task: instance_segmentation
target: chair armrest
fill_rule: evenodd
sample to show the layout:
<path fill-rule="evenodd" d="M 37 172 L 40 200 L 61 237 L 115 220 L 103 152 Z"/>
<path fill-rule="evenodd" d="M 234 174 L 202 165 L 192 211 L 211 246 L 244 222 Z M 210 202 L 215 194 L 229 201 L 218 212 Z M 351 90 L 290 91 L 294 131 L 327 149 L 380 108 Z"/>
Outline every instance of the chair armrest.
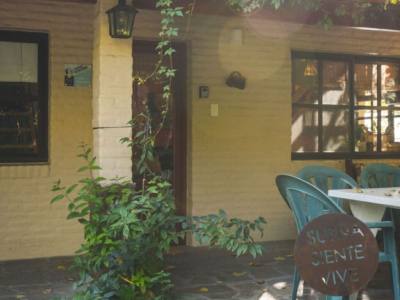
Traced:
<path fill-rule="evenodd" d="M 381 221 L 377 222 L 368 222 L 364 223 L 366 224 L 368 228 L 394 228 L 394 223 L 391 221 Z"/>

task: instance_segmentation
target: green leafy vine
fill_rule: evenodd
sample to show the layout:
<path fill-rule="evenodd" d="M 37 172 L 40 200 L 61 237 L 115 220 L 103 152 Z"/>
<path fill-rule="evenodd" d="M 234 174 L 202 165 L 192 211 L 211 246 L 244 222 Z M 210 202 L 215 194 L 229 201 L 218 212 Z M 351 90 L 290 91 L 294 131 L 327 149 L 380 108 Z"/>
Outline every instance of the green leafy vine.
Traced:
<path fill-rule="evenodd" d="M 155 175 L 149 163 L 154 160 L 154 144 L 157 136 L 163 128 L 167 120 L 173 95 L 172 85 L 177 71 L 174 67 L 173 58 L 176 51 L 173 45 L 173 40 L 179 35 L 179 29 L 176 25 L 176 19 L 184 17 L 185 12 L 185 8 L 180 6 L 174 6 L 174 0 L 157 0 L 156 7 L 160 12 L 161 16 L 161 25 L 159 35 L 159 41 L 156 48 L 158 59 L 153 71 L 145 77 L 134 76 L 134 80 L 138 85 L 142 85 L 152 78 L 162 83 L 162 92 L 161 119 L 155 127 L 147 107 L 132 120 L 130 124 L 135 130 L 135 135 L 131 138 L 123 138 L 122 141 L 137 149 L 136 153 L 137 157 L 135 160 L 135 169 L 137 174 L 144 178 Z"/>

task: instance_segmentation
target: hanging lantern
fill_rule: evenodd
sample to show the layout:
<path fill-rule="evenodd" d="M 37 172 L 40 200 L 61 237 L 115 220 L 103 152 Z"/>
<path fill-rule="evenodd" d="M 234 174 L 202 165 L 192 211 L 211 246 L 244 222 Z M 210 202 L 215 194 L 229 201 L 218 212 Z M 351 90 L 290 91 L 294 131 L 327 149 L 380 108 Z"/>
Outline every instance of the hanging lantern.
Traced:
<path fill-rule="evenodd" d="M 318 74 L 318 71 L 315 65 L 315 63 L 308 61 L 306 64 L 306 66 L 304 72 L 304 76 L 310 77 L 315 76 Z"/>
<path fill-rule="evenodd" d="M 119 0 L 118 5 L 114 7 L 107 11 L 108 18 L 109 22 L 109 31 L 111 38 L 129 39 L 132 35 L 133 28 L 135 17 L 138 11 L 132 6 L 126 4 L 126 0 Z"/>

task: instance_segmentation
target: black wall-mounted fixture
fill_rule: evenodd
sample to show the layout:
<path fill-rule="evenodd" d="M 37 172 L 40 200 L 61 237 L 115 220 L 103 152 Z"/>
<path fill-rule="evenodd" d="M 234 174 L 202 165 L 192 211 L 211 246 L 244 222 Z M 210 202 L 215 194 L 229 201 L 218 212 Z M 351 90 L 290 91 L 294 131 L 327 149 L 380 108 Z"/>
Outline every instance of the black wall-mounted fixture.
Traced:
<path fill-rule="evenodd" d="M 235 71 L 230 74 L 226 81 L 226 83 L 228 86 L 244 90 L 246 86 L 246 78 L 243 76 L 237 71 Z"/>
<path fill-rule="evenodd" d="M 199 97 L 200 99 L 209 98 L 210 92 L 209 87 L 207 86 L 199 86 Z"/>
<path fill-rule="evenodd" d="M 133 6 L 126 4 L 126 0 L 119 0 L 118 5 L 112 8 L 106 12 L 108 16 L 109 26 L 109 33 L 112 38 L 127 39 L 132 36 L 133 27 L 135 19 L 135 17 L 138 12 Z"/>

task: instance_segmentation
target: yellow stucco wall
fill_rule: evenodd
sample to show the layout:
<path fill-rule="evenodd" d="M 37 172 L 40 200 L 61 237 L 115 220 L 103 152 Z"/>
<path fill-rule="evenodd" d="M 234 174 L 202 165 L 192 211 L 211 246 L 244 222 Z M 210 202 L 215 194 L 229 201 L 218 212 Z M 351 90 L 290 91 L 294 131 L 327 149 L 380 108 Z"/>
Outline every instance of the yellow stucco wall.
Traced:
<path fill-rule="evenodd" d="M 50 256 L 71 255 L 79 246 L 82 236 L 81 227 L 73 222 L 65 220 L 67 211 L 64 204 L 50 205 L 52 183 L 62 177 L 67 183 L 76 179 L 76 170 L 81 164 L 76 156 L 79 142 L 92 143 L 91 125 L 92 115 L 92 93 L 91 88 L 64 88 L 64 64 L 77 63 L 92 64 L 93 21 L 94 5 L 71 4 L 53 1 L 9 0 L 0 0 L 0 29 L 30 30 L 49 33 L 50 52 L 49 69 L 50 80 L 49 115 L 49 164 L 26 166 L 0 166 L 0 260 Z"/>
<path fill-rule="evenodd" d="M 187 42 L 189 52 L 188 59 L 188 126 L 189 130 L 188 149 L 188 214 L 199 215 L 213 212 L 222 207 L 232 215 L 245 218 L 264 216 L 269 222 L 264 238 L 268 240 L 288 239 L 294 237 L 294 226 L 288 209 L 276 191 L 274 179 L 277 174 L 285 172 L 293 173 L 313 161 L 293 162 L 290 157 L 291 95 L 291 70 L 290 53 L 292 49 L 340 53 L 395 55 L 400 53 L 400 33 L 338 27 L 327 32 L 316 27 L 244 18 L 230 18 L 197 15 L 182 23 L 180 39 Z M 63 66 L 67 63 L 92 63 L 94 5 L 70 4 L 46 0 L 0 0 L 0 28 L 42 31 L 50 33 L 50 164 L 38 166 L 0 166 L 0 260 L 49 256 L 70 255 L 79 247 L 82 231 L 79 225 L 65 220 L 66 210 L 63 204 L 49 205 L 51 184 L 60 177 L 69 182 L 75 180 L 79 161 L 75 156 L 80 141 L 91 143 L 92 101 L 92 92 L 90 88 L 67 88 L 63 86 Z M 159 26 L 158 13 L 141 11 L 137 18 L 134 36 L 138 39 L 156 39 Z M 242 91 L 226 87 L 224 82 L 228 74 L 235 70 L 240 71 L 247 79 L 247 88 Z M 231 44 L 232 29 L 243 29 L 243 45 Z M 197 97 L 199 85 L 209 85 L 211 93 L 210 99 L 202 100 Z M 219 117 L 210 117 L 210 104 L 219 104 Z M 343 162 L 337 161 L 316 162 L 343 168 Z M 118 55 L 127 55 L 128 47 L 118 47 Z M 104 46 L 115 47 L 114 41 L 110 40 Z M 106 73 L 116 70 L 101 70 Z"/>
<path fill-rule="evenodd" d="M 225 209 L 232 215 L 245 218 L 254 218 L 262 214 L 269 222 L 264 238 L 268 240 L 280 240 L 293 238 L 295 230 L 289 210 L 277 192 L 274 181 L 277 174 L 284 173 L 294 173 L 306 164 L 324 164 L 344 169 L 344 161 L 291 161 L 291 62 L 290 57 L 292 49 L 311 51 L 342 53 L 395 55 L 400 54 L 400 34 L 396 32 L 337 27 L 327 31 L 317 27 L 248 18 L 232 18 L 198 15 L 183 22 L 181 28 L 181 39 L 187 42 L 189 50 L 188 94 L 189 110 L 189 126 L 190 130 L 188 166 L 189 182 L 188 194 L 190 214 L 199 215 L 214 212 L 221 208 Z M 154 39 L 158 27 L 156 13 L 141 11 L 137 18 L 135 33 L 135 38 Z M 245 90 L 232 89 L 225 85 L 225 78 L 233 71 L 240 71 L 247 79 L 247 86 Z M 243 29 L 243 45 L 231 43 L 232 29 Z M 210 99 L 197 99 L 199 85 L 208 85 L 210 89 Z M 219 104 L 219 117 L 210 117 L 211 104 Z"/>

